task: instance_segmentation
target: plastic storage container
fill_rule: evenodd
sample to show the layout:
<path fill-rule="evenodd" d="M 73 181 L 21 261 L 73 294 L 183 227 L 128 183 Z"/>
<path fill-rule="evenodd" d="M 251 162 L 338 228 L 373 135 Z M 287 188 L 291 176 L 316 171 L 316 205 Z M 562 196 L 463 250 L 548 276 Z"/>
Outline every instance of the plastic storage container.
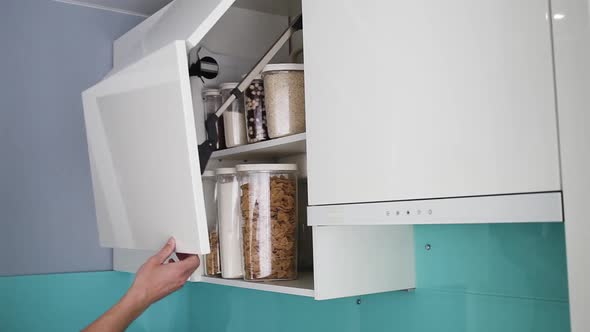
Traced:
<path fill-rule="evenodd" d="M 246 122 L 248 143 L 253 143 L 266 140 L 269 138 L 266 122 L 266 112 L 264 98 L 264 88 L 263 81 L 260 77 L 253 80 L 250 85 L 246 89 L 244 95 Z"/>
<path fill-rule="evenodd" d="M 221 92 L 217 89 L 205 89 L 202 91 L 202 95 L 205 111 L 205 119 L 202 121 L 206 121 L 207 117 L 211 114 L 215 113 L 221 105 L 222 101 Z M 217 150 L 226 148 L 225 139 L 224 126 L 223 121 L 219 120 L 217 123 L 217 130 L 218 142 L 216 146 Z"/>
<path fill-rule="evenodd" d="M 241 195 L 240 202 L 242 233 L 241 231 L 245 280 L 292 280 L 297 278 L 297 229 L 298 225 L 297 212 L 297 167 L 293 164 L 253 164 L 249 165 L 237 165 L 237 169 L 240 181 Z"/>
<path fill-rule="evenodd" d="M 207 169 L 202 176 L 203 191 L 206 215 L 209 235 L 210 253 L 204 256 L 204 265 L 205 275 L 210 276 L 217 276 L 221 274 L 219 239 L 216 194 L 216 179 L 215 172 Z"/>
<path fill-rule="evenodd" d="M 223 114 L 223 118 L 225 134 L 225 142 L 227 147 L 233 147 L 247 144 L 244 103 L 243 94 L 240 98 L 236 99 L 228 109 Z M 224 83 L 220 85 L 220 89 L 223 103 L 229 98 L 233 89 L 237 87 L 238 83 Z"/>
<path fill-rule="evenodd" d="M 276 138 L 305 132 L 305 112 L 304 81 L 304 68 L 302 64 L 287 63 L 289 64 L 270 64 L 264 67 L 262 74 L 264 81 L 268 133 L 270 138 Z"/>
<path fill-rule="evenodd" d="M 239 185 L 235 168 L 220 168 L 216 170 L 217 180 L 217 194 L 219 229 L 219 235 L 221 259 L 221 269 L 223 278 L 240 278 L 243 276 L 242 255 L 240 237 Z"/>

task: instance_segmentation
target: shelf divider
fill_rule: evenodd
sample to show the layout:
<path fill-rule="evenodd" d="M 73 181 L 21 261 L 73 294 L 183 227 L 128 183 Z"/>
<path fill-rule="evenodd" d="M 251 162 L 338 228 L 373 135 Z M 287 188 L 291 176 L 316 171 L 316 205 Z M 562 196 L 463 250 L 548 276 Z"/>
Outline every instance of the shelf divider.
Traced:
<path fill-rule="evenodd" d="M 239 146 L 213 152 L 211 159 L 224 160 L 250 160 L 270 158 L 274 159 L 289 156 L 306 153 L 306 133 L 302 133 L 261 142 Z"/>
<path fill-rule="evenodd" d="M 313 272 L 299 272 L 298 279 L 290 281 L 272 281 L 260 282 L 246 281 L 242 279 L 225 279 L 218 277 L 214 277 L 202 276 L 202 282 L 221 285 L 265 291 L 309 297 L 314 297 L 314 283 Z"/>

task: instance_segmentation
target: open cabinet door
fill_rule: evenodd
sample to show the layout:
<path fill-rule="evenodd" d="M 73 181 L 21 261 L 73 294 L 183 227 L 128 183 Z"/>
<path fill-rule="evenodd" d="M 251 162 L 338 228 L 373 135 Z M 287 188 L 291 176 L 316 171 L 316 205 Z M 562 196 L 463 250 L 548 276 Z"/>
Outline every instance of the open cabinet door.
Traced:
<path fill-rule="evenodd" d="M 177 252 L 207 254 L 209 247 L 198 156 L 197 136 L 195 131 L 185 41 L 175 41 L 112 75 L 83 93 L 84 111 L 98 227 L 101 245 L 107 247 L 134 249 L 158 250 L 171 235 L 177 240 Z"/>
<path fill-rule="evenodd" d="M 201 42 L 218 21 L 233 4 L 234 0 L 175 0 L 148 18 L 115 41 L 113 46 L 114 60 L 114 69 L 118 70 L 155 51 L 175 40 L 184 40 L 187 52 Z"/>

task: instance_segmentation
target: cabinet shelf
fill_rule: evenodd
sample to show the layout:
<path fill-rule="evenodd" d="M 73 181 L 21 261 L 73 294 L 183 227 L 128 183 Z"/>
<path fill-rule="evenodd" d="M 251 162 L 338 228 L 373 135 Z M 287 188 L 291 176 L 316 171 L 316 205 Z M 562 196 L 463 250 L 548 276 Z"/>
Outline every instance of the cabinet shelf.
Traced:
<path fill-rule="evenodd" d="M 248 160 L 272 158 L 273 159 L 306 153 L 306 133 L 293 135 L 284 137 L 256 143 L 216 151 L 212 154 L 211 159 L 224 160 Z"/>
<path fill-rule="evenodd" d="M 245 281 L 241 279 L 225 279 L 218 277 L 213 277 L 203 276 L 201 280 L 203 282 L 214 284 L 265 291 L 309 297 L 314 297 L 314 283 L 313 272 L 300 272 L 297 280 L 287 281 L 280 281 L 258 282 Z"/>

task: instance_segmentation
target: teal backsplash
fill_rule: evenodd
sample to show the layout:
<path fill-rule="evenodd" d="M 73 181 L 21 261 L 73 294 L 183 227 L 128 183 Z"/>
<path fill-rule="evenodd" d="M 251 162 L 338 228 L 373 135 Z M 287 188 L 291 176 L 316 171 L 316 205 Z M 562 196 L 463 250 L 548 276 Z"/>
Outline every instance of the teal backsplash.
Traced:
<path fill-rule="evenodd" d="M 4 332 L 21 331 L 78 331 L 87 325 L 114 304 L 125 292 L 132 282 L 132 275 L 126 273 L 112 272 L 91 272 L 87 273 L 76 273 L 41 275 L 14 277 L 0 277 L 0 331 Z M 191 316 L 188 292 L 184 291 L 172 295 L 149 308 L 130 328 L 129 332 L 150 331 L 190 331 L 190 322 Z"/>
<path fill-rule="evenodd" d="M 475 225 L 415 226 L 417 272 L 417 290 L 408 292 L 393 292 L 363 296 L 359 305 L 356 297 L 319 302 L 308 298 L 207 284 L 188 284 L 179 292 L 153 306 L 131 326 L 130 331 L 230 331 L 234 332 L 315 331 L 369 332 L 388 331 L 419 332 L 425 331 L 458 332 L 554 332 L 569 331 L 569 316 L 567 298 L 567 279 L 563 224 L 499 224 L 495 225 Z M 0 278 L 0 331 L 75 331 L 90 322 L 117 300 L 131 283 L 132 275 L 116 272 L 89 273 L 11 277 Z M 426 244 L 432 245 L 430 250 L 425 249 Z"/>
<path fill-rule="evenodd" d="M 540 223 L 538 224 L 499 224 L 477 225 L 441 225 L 415 226 L 415 232 L 417 263 L 417 287 L 422 288 L 463 292 L 471 294 L 483 294 L 567 302 L 568 297 L 566 256 L 563 223 Z M 430 252 L 423 249 L 426 244 L 432 245 Z"/>

